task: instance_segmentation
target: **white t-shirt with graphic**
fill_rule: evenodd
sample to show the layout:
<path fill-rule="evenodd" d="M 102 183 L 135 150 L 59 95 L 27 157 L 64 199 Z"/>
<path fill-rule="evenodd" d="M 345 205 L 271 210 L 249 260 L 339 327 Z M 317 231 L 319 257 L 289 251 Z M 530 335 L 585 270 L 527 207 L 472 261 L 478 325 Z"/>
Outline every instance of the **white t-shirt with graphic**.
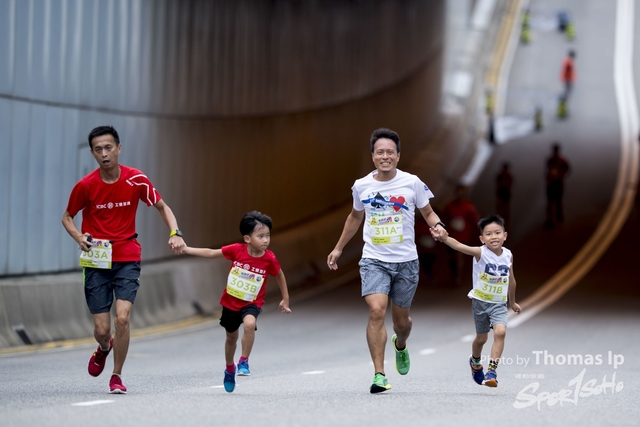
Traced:
<path fill-rule="evenodd" d="M 468 293 L 468 297 L 491 303 L 506 303 L 507 299 L 510 273 L 512 262 L 512 252 L 508 249 L 502 246 L 502 253 L 498 256 L 484 245 L 481 248 L 481 256 L 479 260 L 473 259 L 473 270 L 472 275 L 473 285 L 473 289 Z"/>
<path fill-rule="evenodd" d="M 363 236 L 364 244 L 362 257 L 376 259 L 386 262 L 404 262 L 414 260 L 418 258 L 415 242 L 415 209 L 425 207 L 434 196 L 430 189 L 416 176 L 397 169 L 396 177 L 388 181 L 377 181 L 374 177 L 377 169 L 364 177 L 356 180 L 352 188 L 353 202 L 354 209 L 358 211 L 365 210 L 365 221 L 363 229 Z"/>

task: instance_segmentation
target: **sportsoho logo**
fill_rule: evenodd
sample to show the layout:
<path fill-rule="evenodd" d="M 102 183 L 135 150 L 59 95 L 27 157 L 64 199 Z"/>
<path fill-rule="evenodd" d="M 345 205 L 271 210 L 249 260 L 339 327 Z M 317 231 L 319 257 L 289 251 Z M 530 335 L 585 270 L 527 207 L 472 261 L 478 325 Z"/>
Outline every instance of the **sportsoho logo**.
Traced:
<path fill-rule="evenodd" d="M 606 374 L 601 379 L 587 377 L 587 367 L 583 368 L 578 375 L 568 381 L 567 388 L 562 387 L 559 391 L 541 391 L 541 382 L 533 382 L 520 390 L 512 407 L 519 409 L 536 406 L 539 412 L 544 403 L 550 407 L 559 403 L 561 407 L 567 404 L 578 405 L 580 400 L 601 394 L 608 395 L 613 395 L 622 391 L 625 383 L 616 379 L 617 369 L 624 364 L 625 357 L 621 354 L 616 354 L 609 350 L 606 355 L 600 354 L 589 354 L 585 355 L 577 354 L 564 355 L 560 354 L 555 355 L 544 351 L 533 351 L 535 358 L 535 365 L 564 365 L 591 366 L 610 365 L 614 370 L 609 380 Z M 528 365 L 529 359 L 518 357 L 518 360 L 526 360 L 524 366 Z M 528 375 L 520 377 L 530 378 L 541 377 Z"/>

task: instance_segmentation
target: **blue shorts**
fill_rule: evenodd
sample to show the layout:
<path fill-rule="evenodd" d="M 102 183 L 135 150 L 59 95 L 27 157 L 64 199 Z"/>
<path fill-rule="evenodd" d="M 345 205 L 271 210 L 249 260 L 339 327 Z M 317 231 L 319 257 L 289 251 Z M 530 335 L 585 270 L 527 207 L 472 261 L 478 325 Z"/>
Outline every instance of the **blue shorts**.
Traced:
<path fill-rule="evenodd" d="M 223 306 L 222 313 L 220 320 L 220 324 L 228 333 L 232 333 L 238 330 L 239 326 L 243 324 L 243 320 L 246 315 L 253 315 L 257 319 L 262 310 L 261 308 L 254 304 L 245 305 L 240 311 L 235 311 Z M 257 321 L 256 323 L 255 330 L 257 330 Z"/>
<path fill-rule="evenodd" d="M 376 259 L 368 258 L 362 258 L 359 263 L 362 286 L 362 297 L 374 294 L 387 294 L 393 303 L 403 308 L 410 308 L 414 296 L 419 282 L 419 260 L 395 263 L 384 262 Z"/>
<path fill-rule="evenodd" d="M 138 289 L 140 285 L 139 279 L 141 269 L 139 260 L 135 262 L 112 262 L 112 269 L 103 269 L 84 267 L 83 272 L 85 296 L 88 308 L 92 314 L 96 314 L 109 312 L 113 303 L 114 293 L 117 300 L 126 300 L 134 303 Z"/>
<path fill-rule="evenodd" d="M 493 326 L 497 324 L 503 324 L 507 326 L 508 312 L 506 303 L 494 303 L 482 301 L 472 297 L 472 310 L 474 318 L 476 333 L 481 334 L 488 333 Z"/>

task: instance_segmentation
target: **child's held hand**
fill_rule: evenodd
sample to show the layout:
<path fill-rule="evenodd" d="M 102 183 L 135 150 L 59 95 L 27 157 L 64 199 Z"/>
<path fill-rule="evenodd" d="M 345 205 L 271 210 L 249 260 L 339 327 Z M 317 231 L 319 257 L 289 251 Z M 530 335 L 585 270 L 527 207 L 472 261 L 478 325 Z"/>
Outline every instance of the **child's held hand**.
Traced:
<path fill-rule="evenodd" d="M 512 303 L 510 308 L 515 312 L 518 314 L 522 313 L 521 312 L 521 308 L 520 305 L 516 303 Z"/>
<path fill-rule="evenodd" d="M 278 306 L 279 311 L 283 312 L 284 313 L 291 313 L 291 309 L 288 306 L 288 301 L 282 300 L 279 304 L 279 308 Z"/>

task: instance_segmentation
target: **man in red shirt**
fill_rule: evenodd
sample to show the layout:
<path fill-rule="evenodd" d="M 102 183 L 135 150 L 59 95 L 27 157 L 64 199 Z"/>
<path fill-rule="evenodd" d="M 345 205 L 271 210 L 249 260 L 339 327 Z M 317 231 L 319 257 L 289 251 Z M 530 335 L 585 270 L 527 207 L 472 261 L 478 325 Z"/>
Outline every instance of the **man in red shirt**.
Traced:
<path fill-rule="evenodd" d="M 576 79 L 576 74 L 574 61 L 575 59 L 575 50 L 570 50 L 567 55 L 563 61 L 561 76 L 561 79 L 564 85 L 564 97 L 565 101 L 568 100 L 572 87 Z"/>
<path fill-rule="evenodd" d="M 458 185 L 455 190 L 457 196 L 445 206 L 443 212 L 443 218 L 445 223 L 449 225 L 449 235 L 458 241 L 468 245 L 474 244 L 478 238 L 477 224 L 480 218 L 477 210 L 475 206 L 467 197 L 467 188 L 462 185 Z M 458 286 L 461 280 L 460 276 L 464 261 L 464 255 L 457 251 L 452 249 L 447 246 L 447 250 L 449 254 L 449 263 L 453 285 Z"/>
<path fill-rule="evenodd" d="M 88 137 L 91 153 L 100 166 L 79 181 L 72 190 L 67 208 L 62 217 L 62 224 L 81 249 L 80 264 L 83 268 L 85 297 L 94 321 L 94 336 L 99 345 L 89 361 L 88 370 L 91 376 L 99 376 L 104 368 L 107 355 L 114 348 L 114 370 L 110 380 L 110 393 L 127 393 L 120 377 L 128 351 L 130 336 L 130 314 L 139 286 L 141 247 L 136 238 L 135 218 L 139 199 L 157 209 L 170 230 L 169 245 L 174 253 L 179 254 L 185 245 L 174 214 L 150 181 L 141 171 L 119 164 L 118 159 L 122 149 L 117 131 L 111 126 L 100 126 L 92 130 Z M 110 312 L 114 295 L 116 299 L 115 328 L 115 339 L 111 337 L 110 327 L 111 323 Z M 77 229 L 73 217 L 82 210 L 82 232 Z"/>

